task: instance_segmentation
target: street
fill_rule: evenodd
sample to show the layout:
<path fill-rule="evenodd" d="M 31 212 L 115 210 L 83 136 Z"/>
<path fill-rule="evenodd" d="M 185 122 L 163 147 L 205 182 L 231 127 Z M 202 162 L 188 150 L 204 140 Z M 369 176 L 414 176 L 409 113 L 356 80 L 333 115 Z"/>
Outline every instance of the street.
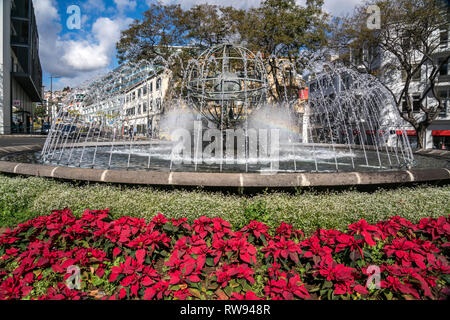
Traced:
<path fill-rule="evenodd" d="M 6 135 L 4 136 L 0 135 L 0 147 L 16 146 L 27 145 L 44 145 L 46 137 L 47 136 L 26 136 L 22 135 L 18 136 L 10 135 Z"/>

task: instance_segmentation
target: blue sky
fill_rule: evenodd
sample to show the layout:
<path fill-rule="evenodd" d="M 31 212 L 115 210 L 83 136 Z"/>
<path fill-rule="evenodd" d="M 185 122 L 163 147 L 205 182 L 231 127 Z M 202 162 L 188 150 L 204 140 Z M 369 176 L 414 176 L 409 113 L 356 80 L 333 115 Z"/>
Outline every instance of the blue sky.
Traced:
<path fill-rule="evenodd" d="M 44 83 L 46 91 L 50 89 L 50 74 L 62 77 L 53 81 L 54 90 L 68 86 L 73 87 L 79 84 L 114 68 L 117 64 L 115 44 L 120 38 L 120 32 L 126 29 L 134 19 L 139 19 L 144 11 L 148 9 L 149 5 L 153 0 L 33 0 L 35 9 L 40 38 L 40 54 L 44 75 Z M 193 5 L 206 2 L 211 4 L 230 5 L 241 8 L 246 8 L 259 5 L 260 0 L 160 0 L 164 3 L 179 3 L 183 8 L 188 8 Z M 362 0 L 325 0 L 324 9 L 335 15 L 340 15 L 350 12 L 356 4 L 360 4 Z M 67 21 L 71 15 L 67 13 L 67 9 L 74 5 L 79 6 L 81 14 L 81 29 L 68 30 Z M 298 0 L 299 3 L 303 3 L 307 0 Z"/>

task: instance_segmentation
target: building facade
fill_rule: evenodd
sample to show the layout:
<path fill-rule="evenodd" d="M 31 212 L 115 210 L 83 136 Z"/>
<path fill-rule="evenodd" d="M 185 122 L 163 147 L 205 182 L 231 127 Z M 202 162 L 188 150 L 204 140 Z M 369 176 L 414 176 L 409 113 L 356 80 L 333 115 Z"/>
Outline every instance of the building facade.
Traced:
<path fill-rule="evenodd" d="M 436 65 L 442 65 L 437 78 L 436 87 L 438 93 L 443 103 L 443 108 L 429 127 L 427 128 L 423 143 L 424 149 L 446 149 L 450 151 L 450 61 L 444 64 L 444 58 L 450 56 L 450 41 L 449 43 L 450 23 L 445 26 L 441 27 L 440 32 L 436 32 L 429 41 L 431 42 L 438 41 L 440 46 L 432 53 L 432 57 Z M 414 118 L 420 120 L 424 115 L 420 105 L 420 99 L 426 89 L 428 84 L 427 80 L 431 73 L 433 68 L 431 64 L 424 64 L 420 70 L 415 73 L 409 86 L 410 98 L 412 102 Z M 394 74 L 390 73 L 389 77 L 384 78 L 380 75 L 380 79 L 398 95 L 405 84 L 406 76 L 403 71 L 398 71 Z M 417 148 L 419 144 L 417 134 L 414 128 L 406 121 L 404 121 L 408 138 L 413 148 Z M 425 98 L 423 103 L 426 108 L 436 107 L 438 102 L 431 91 Z M 377 64 L 376 69 L 383 70 L 390 62 L 389 57 L 384 56 Z M 401 113 L 407 113 L 406 100 L 403 98 Z M 423 56 L 419 53 L 415 53 L 416 61 L 420 61 Z"/>
<path fill-rule="evenodd" d="M 435 64 L 442 65 L 439 71 L 436 86 L 439 95 L 443 102 L 443 108 L 432 123 L 427 129 L 423 144 L 426 149 L 445 149 L 450 150 L 450 61 L 443 64 L 444 59 L 450 55 L 450 43 L 449 39 L 450 29 L 450 24 L 441 27 L 439 31 L 434 33 L 429 41 L 439 45 L 432 55 Z M 376 74 L 378 78 L 398 96 L 405 85 L 406 77 L 405 72 L 398 70 L 392 71 L 392 66 L 395 60 L 389 53 L 382 52 L 380 48 L 372 48 L 368 49 L 359 49 L 357 53 L 350 50 L 345 53 L 341 53 L 339 58 L 364 73 L 370 70 Z M 409 86 L 410 98 L 412 102 L 414 118 L 420 121 L 424 114 L 420 106 L 420 99 L 428 84 L 428 79 L 433 68 L 430 64 L 424 64 L 420 70 L 415 73 Z M 418 136 L 413 126 L 401 117 L 400 121 L 391 127 L 389 144 L 396 144 L 403 139 L 402 135 L 406 134 L 412 148 L 419 148 Z M 405 98 L 399 111 L 396 106 L 386 106 L 382 109 L 384 113 L 380 117 L 386 119 L 393 119 L 395 115 L 391 113 L 408 113 Z M 424 98 L 424 107 L 429 108 L 437 105 L 437 101 L 431 92 Z M 345 75 L 336 78 L 333 87 L 339 91 L 345 82 Z M 312 79 L 309 83 L 311 93 L 318 89 L 318 84 Z M 419 62 L 423 57 L 420 52 L 413 52 L 412 56 Z"/>
<path fill-rule="evenodd" d="M 97 86 L 95 83 L 99 84 L 100 90 L 88 90 L 85 98 L 82 103 L 78 108 L 85 121 L 97 123 L 118 128 L 122 135 L 128 135 L 130 130 L 136 135 L 155 136 L 159 134 L 159 125 L 163 111 L 163 103 L 166 97 L 170 81 L 170 77 L 169 73 L 161 68 L 157 70 L 150 66 L 146 71 L 144 66 L 142 69 L 131 69 L 127 66 L 122 66 L 110 72 L 110 74 L 93 84 L 93 87 Z"/>
<path fill-rule="evenodd" d="M 163 102 L 167 93 L 170 79 L 166 71 L 150 77 L 130 88 L 125 95 L 123 110 L 124 123 L 123 127 L 124 133 L 132 129 L 136 134 L 154 137 L 159 136 L 161 116 L 164 112 L 163 107 Z"/>
<path fill-rule="evenodd" d="M 33 128 L 35 103 L 42 103 L 42 70 L 39 55 L 39 38 L 32 0 L 2 0 L 0 4 L 0 86 L 0 134 L 23 133 L 33 133 Z"/>

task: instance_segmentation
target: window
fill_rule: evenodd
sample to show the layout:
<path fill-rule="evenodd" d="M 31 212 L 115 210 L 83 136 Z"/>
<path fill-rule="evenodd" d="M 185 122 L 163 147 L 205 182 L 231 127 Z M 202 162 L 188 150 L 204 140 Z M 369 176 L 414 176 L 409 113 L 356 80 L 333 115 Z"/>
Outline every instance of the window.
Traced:
<path fill-rule="evenodd" d="M 412 46 L 411 35 L 412 34 L 408 31 L 405 31 L 402 36 L 402 48 L 406 51 L 410 50 Z"/>
<path fill-rule="evenodd" d="M 152 92 L 153 92 L 153 82 L 150 82 L 149 91 Z"/>
<path fill-rule="evenodd" d="M 420 100 L 420 95 L 416 94 L 412 96 L 413 102 L 412 100 L 413 108 L 413 113 L 419 113 L 421 112 L 420 105 L 421 107 Z M 402 103 L 402 113 L 407 113 L 407 103 L 405 98 L 403 98 Z"/>
<path fill-rule="evenodd" d="M 147 94 L 147 85 L 144 85 L 143 90 L 143 96 L 146 96 Z"/>
<path fill-rule="evenodd" d="M 137 91 L 138 92 L 137 95 L 139 99 L 141 96 L 141 89 L 140 87 Z"/>
<path fill-rule="evenodd" d="M 156 82 L 156 90 L 159 90 L 161 86 L 161 78 L 158 78 Z"/>
<path fill-rule="evenodd" d="M 439 91 L 439 94 L 442 99 L 443 107 L 439 115 L 441 117 L 446 117 L 447 115 L 447 110 L 450 104 L 450 98 L 447 92 L 448 91 Z"/>
<path fill-rule="evenodd" d="M 156 107 L 158 111 L 161 110 L 161 99 L 159 98 L 157 99 L 156 100 Z"/>
<path fill-rule="evenodd" d="M 128 108 L 126 112 L 127 116 L 131 116 L 135 115 L 135 110 L 136 112 L 135 108 L 130 108 L 129 110 Z"/>
<path fill-rule="evenodd" d="M 138 108 L 138 112 L 136 113 L 141 114 L 141 106 L 139 103 Z"/>
<path fill-rule="evenodd" d="M 143 107 L 143 113 L 146 113 L 147 111 L 147 104 L 148 103 L 144 102 Z"/>
<path fill-rule="evenodd" d="M 418 113 L 422 110 L 420 108 L 421 106 L 420 99 L 420 95 L 413 95 L 413 111 L 414 113 Z"/>
<path fill-rule="evenodd" d="M 448 26 L 442 26 L 440 30 L 440 44 L 443 48 L 447 47 L 449 38 L 449 33 Z"/>
<path fill-rule="evenodd" d="M 441 65 L 440 71 L 440 75 L 443 76 L 449 75 L 448 68 L 448 60 L 447 63 L 443 63 L 444 61 L 444 59 L 439 59 L 438 61 L 439 65 Z"/>

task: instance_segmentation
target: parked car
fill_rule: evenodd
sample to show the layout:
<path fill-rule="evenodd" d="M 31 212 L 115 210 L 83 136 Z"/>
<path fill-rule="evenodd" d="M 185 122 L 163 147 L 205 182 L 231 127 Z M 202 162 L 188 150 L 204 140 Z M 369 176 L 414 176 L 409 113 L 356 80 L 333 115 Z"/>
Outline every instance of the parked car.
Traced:
<path fill-rule="evenodd" d="M 64 125 L 62 129 L 62 134 L 65 139 L 68 136 L 69 139 L 71 139 L 75 138 L 75 134 L 76 130 L 77 127 L 73 125 Z"/>
<path fill-rule="evenodd" d="M 44 123 L 41 128 L 41 135 L 47 135 L 49 132 L 51 128 L 51 125 L 48 123 Z"/>

